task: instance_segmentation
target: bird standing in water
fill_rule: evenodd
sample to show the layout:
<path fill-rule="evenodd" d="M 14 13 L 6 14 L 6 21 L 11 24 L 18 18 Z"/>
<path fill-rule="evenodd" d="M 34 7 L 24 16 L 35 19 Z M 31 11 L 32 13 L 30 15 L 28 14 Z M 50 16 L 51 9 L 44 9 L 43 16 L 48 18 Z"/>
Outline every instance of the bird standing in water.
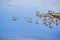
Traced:
<path fill-rule="evenodd" d="M 17 20 L 16 16 L 13 16 L 13 21 L 16 21 Z"/>

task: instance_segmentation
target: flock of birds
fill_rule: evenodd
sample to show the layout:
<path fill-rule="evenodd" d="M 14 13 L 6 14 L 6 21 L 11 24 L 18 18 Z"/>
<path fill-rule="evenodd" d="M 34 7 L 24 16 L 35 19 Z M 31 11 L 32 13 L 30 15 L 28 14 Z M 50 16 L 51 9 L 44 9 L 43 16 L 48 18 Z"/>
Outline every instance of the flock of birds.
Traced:
<path fill-rule="evenodd" d="M 41 15 L 39 11 L 36 11 L 36 16 L 40 18 L 43 18 L 43 24 L 45 24 L 45 26 L 49 26 L 49 28 L 52 28 L 54 22 L 57 26 L 59 23 L 60 17 L 60 13 L 55 13 L 50 11 L 49 10 L 47 14 L 43 13 Z M 30 23 L 32 23 L 32 18 L 28 18 L 27 22 L 28 21 Z M 13 18 L 13 21 L 16 21 L 17 19 L 15 15 Z M 40 20 L 36 20 L 36 24 L 39 24 L 40 22 Z"/>
<path fill-rule="evenodd" d="M 40 12 L 39 11 L 36 11 L 36 16 L 40 18 L 43 18 L 43 24 L 45 24 L 46 26 L 49 26 L 49 28 L 52 28 L 54 22 L 57 25 L 59 24 L 59 19 L 55 17 L 53 14 L 55 14 L 57 16 L 56 14 L 59 14 L 58 16 L 60 17 L 60 13 L 57 13 L 55 14 L 55 13 L 50 11 L 46 14 L 43 13 L 43 14 L 40 14 Z M 32 18 L 30 18 L 28 20 L 29 23 L 32 23 Z M 40 20 L 36 20 L 36 24 L 39 24 L 40 23 Z"/>

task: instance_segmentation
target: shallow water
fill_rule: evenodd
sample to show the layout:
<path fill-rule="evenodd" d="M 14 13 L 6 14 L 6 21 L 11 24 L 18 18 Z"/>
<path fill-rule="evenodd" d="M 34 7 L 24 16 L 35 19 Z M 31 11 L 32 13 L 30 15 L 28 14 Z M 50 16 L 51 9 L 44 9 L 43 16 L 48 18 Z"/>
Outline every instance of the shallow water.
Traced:
<path fill-rule="evenodd" d="M 7 0 L 1 0 L 0 3 L 0 40 L 60 40 L 60 25 L 59 23 L 56 27 L 55 23 L 53 23 L 53 28 L 51 29 L 50 30 L 49 26 L 45 26 L 43 23 L 43 18 L 39 18 L 35 15 L 35 13 L 37 10 L 40 11 L 41 15 L 43 13 L 47 13 L 48 10 L 53 10 L 57 12 L 60 12 L 60 8 L 59 10 L 60 6 L 60 4 L 59 0 L 51 0 L 47 1 L 49 0 L 44 1 L 40 0 L 35 1 L 35 0 L 32 1 L 28 0 L 30 1 L 26 0 L 9 0 L 11 1 Z M 32 23 L 30 23 L 26 20 L 29 18 L 32 18 Z M 36 24 L 35 22 L 38 18 L 40 21 L 40 24 Z M 13 21 L 13 16 L 16 16 L 17 20 L 15 21 Z M 53 1 L 54 1 L 54 2 L 53 3 Z M 48 19 L 48 21 L 49 21 L 49 20 Z"/>

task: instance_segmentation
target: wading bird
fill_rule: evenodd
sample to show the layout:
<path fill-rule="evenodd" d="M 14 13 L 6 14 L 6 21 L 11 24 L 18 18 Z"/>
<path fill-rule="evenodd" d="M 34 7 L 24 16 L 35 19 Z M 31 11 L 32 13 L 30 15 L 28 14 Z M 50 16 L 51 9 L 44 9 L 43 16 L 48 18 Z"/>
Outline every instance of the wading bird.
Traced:
<path fill-rule="evenodd" d="M 29 18 L 28 21 L 30 23 L 32 23 L 32 18 Z"/>
<path fill-rule="evenodd" d="M 16 16 L 13 16 L 13 21 L 16 21 L 17 20 Z"/>

